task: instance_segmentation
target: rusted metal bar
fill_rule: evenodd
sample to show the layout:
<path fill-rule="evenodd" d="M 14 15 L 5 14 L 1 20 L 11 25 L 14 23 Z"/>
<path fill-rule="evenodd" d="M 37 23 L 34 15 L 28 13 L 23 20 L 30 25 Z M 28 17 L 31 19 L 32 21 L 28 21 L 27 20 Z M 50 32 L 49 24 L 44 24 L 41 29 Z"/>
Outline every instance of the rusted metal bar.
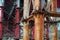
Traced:
<path fill-rule="evenodd" d="M 18 23 L 20 22 L 20 18 L 19 13 L 20 15 L 20 9 L 16 9 L 16 23 L 17 23 L 15 27 L 16 27 L 15 32 L 15 36 L 18 40 L 19 36 L 19 24 Z"/>
<path fill-rule="evenodd" d="M 15 27 L 16 27 L 15 30 L 15 38 L 18 39 L 19 39 L 19 35 L 20 31 L 19 33 L 20 28 L 18 23 L 20 22 L 20 0 L 17 0 L 16 3 L 17 6 L 16 7 L 15 15 L 16 13 L 15 18 L 15 22 L 17 23 Z"/>

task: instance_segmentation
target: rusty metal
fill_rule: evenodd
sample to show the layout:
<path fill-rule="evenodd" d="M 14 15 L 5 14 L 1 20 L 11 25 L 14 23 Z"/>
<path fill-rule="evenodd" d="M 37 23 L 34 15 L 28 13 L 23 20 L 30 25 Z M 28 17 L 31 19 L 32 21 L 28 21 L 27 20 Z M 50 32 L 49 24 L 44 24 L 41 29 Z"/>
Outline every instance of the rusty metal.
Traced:
<path fill-rule="evenodd" d="M 15 23 L 17 23 L 15 26 L 15 38 L 18 39 L 19 39 L 19 33 L 20 35 L 19 29 L 20 31 L 20 25 L 18 24 L 20 21 L 20 0 L 16 0 L 16 6 L 17 4 L 15 11 Z"/>

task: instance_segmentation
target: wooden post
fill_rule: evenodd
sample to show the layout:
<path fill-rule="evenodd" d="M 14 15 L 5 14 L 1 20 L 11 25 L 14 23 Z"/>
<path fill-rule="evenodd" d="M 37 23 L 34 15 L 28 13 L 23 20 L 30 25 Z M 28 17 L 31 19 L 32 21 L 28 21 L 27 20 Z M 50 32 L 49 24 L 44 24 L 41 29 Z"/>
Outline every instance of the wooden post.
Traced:
<path fill-rule="evenodd" d="M 32 6 L 35 6 L 35 9 L 38 10 L 42 7 L 40 6 L 41 2 L 40 4 L 41 0 L 35 0 L 34 4 L 35 3 L 36 4 Z"/>
<path fill-rule="evenodd" d="M 54 32 L 52 40 L 58 40 L 57 35 L 57 28 L 56 24 L 53 24 L 53 34 Z"/>
<path fill-rule="evenodd" d="M 23 40 L 29 40 L 29 31 L 28 26 L 29 28 L 28 23 L 28 21 L 24 21 L 23 24 Z M 29 14 L 30 3 L 29 0 L 24 0 L 24 9 L 23 14 L 24 12 L 23 17 L 24 19 L 28 18 Z"/>
<path fill-rule="evenodd" d="M 53 32 L 54 34 L 52 40 L 58 40 L 57 35 L 57 28 L 56 24 L 53 24 Z M 56 13 L 57 5 L 57 0 L 52 0 L 53 4 L 53 9 L 52 7 L 54 13 L 55 11 Z"/>
<path fill-rule="evenodd" d="M 44 40 L 44 18 L 43 14 L 38 14 L 34 16 L 35 22 L 35 40 Z"/>
<path fill-rule="evenodd" d="M 29 32 L 28 23 L 24 22 L 23 31 L 23 40 L 29 40 Z"/>
<path fill-rule="evenodd" d="M 57 7 L 57 0 L 52 0 L 53 4 L 53 9 L 52 7 L 54 13 L 55 11 L 56 13 Z"/>
<path fill-rule="evenodd" d="M 23 15 L 24 19 L 28 18 L 29 14 L 30 3 L 29 0 L 24 0 L 24 9 L 23 13 L 25 13 Z"/>
<path fill-rule="evenodd" d="M 44 15 L 38 12 L 37 13 L 36 12 L 34 16 L 35 26 L 35 40 L 44 40 Z M 35 5 L 32 6 L 35 6 L 35 10 L 39 11 L 41 9 L 40 4 L 41 6 L 40 2 L 42 1 L 38 0 L 35 0 Z"/>

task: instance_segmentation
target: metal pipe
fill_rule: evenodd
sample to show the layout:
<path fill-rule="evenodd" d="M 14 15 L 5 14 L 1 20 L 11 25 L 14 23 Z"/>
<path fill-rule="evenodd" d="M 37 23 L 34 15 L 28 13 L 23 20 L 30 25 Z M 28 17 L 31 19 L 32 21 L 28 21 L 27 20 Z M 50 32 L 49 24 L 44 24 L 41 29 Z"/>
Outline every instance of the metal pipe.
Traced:
<path fill-rule="evenodd" d="M 29 14 L 29 8 L 30 4 L 29 0 L 24 0 L 24 8 L 23 12 L 24 14 L 23 15 L 24 19 L 28 18 Z"/>
<path fill-rule="evenodd" d="M 19 32 L 20 28 L 19 30 L 19 24 L 18 24 L 20 20 L 19 18 L 20 18 L 19 14 L 20 16 L 20 9 L 16 9 L 16 13 L 15 11 L 16 15 L 15 17 L 16 21 L 15 19 L 16 23 L 16 24 L 15 28 L 16 26 L 15 33 L 15 37 L 18 38 L 19 38 Z"/>
<path fill-rule="evenodd" d="M 20 0 L 17 0 L 16 3 L 17 7 L 16 5 L 15 15 L 16 13 L 15 18 L 16 25 L 15 28 L 16 26 L 15 31 L 15 38 L 18 39 L 19 39 L 19 35 L 20 31 L 19 33 L 20 28 L 18 23 L 20 22 L 20 5 L 19 7 L 20 3 Z"/>
<path fill-rule="evenodd" d="M 24 21 L 23 30 L 23 40 L 29 40 L 29 30 L 28 23 L 25 23 Z"/>

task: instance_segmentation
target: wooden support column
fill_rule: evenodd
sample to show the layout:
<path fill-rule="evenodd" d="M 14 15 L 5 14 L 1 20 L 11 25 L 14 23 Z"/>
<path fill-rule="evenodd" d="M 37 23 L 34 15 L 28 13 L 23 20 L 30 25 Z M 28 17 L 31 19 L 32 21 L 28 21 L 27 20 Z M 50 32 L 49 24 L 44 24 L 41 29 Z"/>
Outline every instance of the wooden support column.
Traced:
<path fill-rule="evenodd" d="M 23 22 L 23 40 L 29 40 L 29 31 L 28 26 L 29 28 L 28 24 L 29 24 L 27 20 Z M 24 0 L 24 6 L 23 17 L 24 19 L 28 18 L 30 9 L 29 10 L 30 6 L 30 0 Z"/>
<path fill-rule="evenodd" d="M 58 40 L 57 35 L 57 28 L 56 24 L 53 24 L 53 34 L 54 32 L 52 40 Z"/>
<path fill-rule="evenodd" d="M 58 38 L 57 35 L 58 37 L 57 31 L 58 33 L 56 24 L 53 24 L 53 32 L 54 34 L 52 40 L 58 40 Z M 52 0 L 53 4 L 53 9 L 52 7 L 54 13 L 55 11 L 56 13 L 57 7 L 57 0 Z"/>
<path fill-rule="evenodd" d="M 57 0 L 52 0 L 53 4 L 52 6 L 54 7 L 52 8 L 54 13 L 55 11 L 56 13 L 57 7 Z"/>
<path fill-rule="evenodd" d="M 37 14 L 35 15 L 34 15 L 35 27 L 35 40 L 44 40 L 44 15 L 42 14 Z"/>
<path fill-rule="evenodd" d="M 23 29 L 23 40 L 29 40 L 29 32 L 28 23 L 24 22 Z"/>
<path fill-rule="evenodd" d="M 35 27 L 35 40 L 44 40 L 44 14 L 38 12 L 38 10 L 39 12 L 41 8 L 40 4 L 41 6 L 41 0 L 35 0 L 35 5 L 32 6 L 35 6 L 35 10 L 37 10 L 37 12 L 38 13 L 33 13 L 36 15 L 34 15 Z"/>

